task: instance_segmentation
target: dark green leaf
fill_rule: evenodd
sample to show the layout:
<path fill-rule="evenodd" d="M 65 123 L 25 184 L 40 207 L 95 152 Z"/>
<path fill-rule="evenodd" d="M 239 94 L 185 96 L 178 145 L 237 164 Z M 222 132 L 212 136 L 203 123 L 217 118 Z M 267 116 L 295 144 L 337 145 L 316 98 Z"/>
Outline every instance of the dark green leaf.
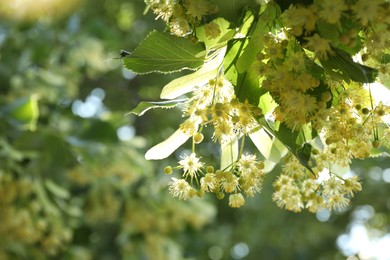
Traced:
<path fill-rule="evenodd" d="M 296 156 L 297 154 L 297 159 L 306 167 L 310 168 L 308 164 L 311 156 L 312 148 L 311 144 L 307 143 L 304 143 L 298 150 L 297 148 Z"/>
<path fill-rule="evenodd" d="M 318 31 L 322 37 L 327 38 L 325 39 L 330 40 L 333 46 L 337 46 L 339 44 L 340 32 L 338 29 L 337 25 L 328 23 L 325 21 L 321 19 L 319 19 L 316 22 L 318 30 Z"/>
<path fill-rule="evenodd" d="M 334 49 L 336 55 L 331 55 L 325 60 L 320 60 L 321 64 L 326 72 L 327 73 L 332 76 L 341 78 L 347 82 L 351 80 L 356 82 L 365 83 L 370 83 L 374 82 L 377 76 L 378 72 L 374 69 L 364 65 L 354 62 L 349 54 L 343 51 L 338 49 Z"/>
<path fill-rule="evenodd" d="M 104 121 L 97 119 L 92 119 L 86 127 L 81 131 L 80 136 L 82 139 L 90 141 L 107 142 L 111 143 L 113 142 L 117 142 L 118 140 L 116 127 L 109 122 L 108 121 Z"/>

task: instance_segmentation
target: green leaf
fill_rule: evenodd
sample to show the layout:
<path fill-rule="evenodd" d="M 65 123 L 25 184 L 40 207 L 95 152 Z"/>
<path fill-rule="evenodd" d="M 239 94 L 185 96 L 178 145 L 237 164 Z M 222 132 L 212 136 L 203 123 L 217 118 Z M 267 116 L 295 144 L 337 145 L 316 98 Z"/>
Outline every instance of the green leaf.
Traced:
<path fill-rule="evenodd" d="M 269 92 L 266 93 L 262 95 L 261 95 L 258 107 L 261 108 L 263 116 L 264 115 L 266 115 L 273 111 L 278 105 L 274 100 L 270 94 Z"/>
<path fill-rule="evenodd" d="M 36 174 L 43 177 L 49 177 L 54 179 L 58 182 L 62 181 L 55 178 L 62 178 L 59 169 L 64 169 L 76 165 L 77 161 L 69 144 L 64 138 L 59 131 L 43 129 L 42 130 L 33 132 L 29 131 L 25 131 L 17 138 L 13 144 L 14 148 L 25 154 L 30 154 L 34 159 L 34 163 L 28 165 L 26 168 L 30 174 Z M 99 132 L 100 128 L 94 128 L 94 132 Z M 77 127 L 83 127 L 80 123 Z"/>
<path fill-rule="evenodd" d="M 257 54 L 261 51 L 264 45 L 263 43 L 264 41 L 263 34 L 259 34 L 255 33 L 252 37 L 248 44 L 246 45 L 244 50 L 241 55 L 238 59 L 236 63 L 236 67 L 239 73 L 240 72 L 241 73 L 246 71 L 253 63 L 256 59 Z"/>
<path fill-rule="evenodd" d="M 228 42 L 226 55 L 224 58 L 223 62 L 225 77 L 228 80 L 233 84 L 231 85 L 236 85 L 237 83 L 238 73 L 235 64 L 237 57 L 238 59 L 238 55 L 242 50 L 243 44 L 243 40 L 233 40 Z"/>
<path fill-rule="evenodd" d="M 305 66 L 310 74 L 317 79 L 322 80 L 326 79 L 325 78 L 324 72 L 324 68 L 322 67 L 317 63 L 310 59 L 311 58 L 306 57 L 305 60 Z"/>
<path fill-rule="evenodd" d="M 237 139 L 234 139 L 232 142 L 224 144 L 221 145 L 221 170 L 227 169 L 233 165 L 233 163 L 237 161 L 239 152 L 238 141 Z"/>
<path fill-rule="evenodd" d="M 257 54 L 263 49 L 264 43 L 264 35 L 269 32 L 272 27 L 274 23 L 276 18 L 280 15 L 280 10 L 276 4 L 270 3 L 264 6 L 263 5 L 261 12 L 249 41 L 241 55 L 238 59 L 236 65 L 238 72 L 242 73 L 248 70 L 248 69 L 253 63 L 256 59 Z M 250 28 L 249 31 L 250 34 Z"/>
<path fill-rule="evenodd" d="M 238 71 L 241 72 L 246 71 L 244 70 L 240 67 L 244 66 L 247 68 L 252 64 L 256 57 L 256 52 L 260 49 L 256 46 L 256 42 L 260 44 L 261 44 L 261 42 L 254 38 L 258 36 L 256 33 L 252 34 L 250 38 L 251 40 L 249 41 L 247 36 L 249 34 L 254 22 L 253 23 L 254 18 L 252 12 L 247 12 L 245 16 L 244 21 L 241 27 L 239 32 L 244 41 L 248 41 L 244 43 L 248 46 L 248 42 L 251 44 L 251 48 L 246 47 L 242 53 L 238 53 L 236 54 L 241 55 L 238 59 L 235 65 Z M 240 49 L 240 52 L 243 47 L 244 46 L 240 46 L 239 51 Z M 244 54 L 247 57 L 241 58 Z M 239 44 L 243 44 L 242 42 Z"/>
<path fill-rule="evenodd" d="M 339 49 L 335 49 L 335 55 L 331 55 L 325 60 L 320 60 L 321 64 L 326 72 L 330 75 L 334 77 L 340 77 L 347 82 L 351 80 L 356 82 L 365 83 L 370 83 L 374 82 L 377 76 L 378 72 L 374 69 L 358 63 L 354 62 L 349 54 Z"/>
<path fill-rule="evenodd" d="M 245 15 L 243 19 L 242 23 L 238 29 L 238 30 L 239 35 L 244 36 L 248 35 L 249 32 L 251 28 L 254 21 L 254 18 L 253 11 L 249 10 L 245 13 Z"/>
<path fill-rule="evenodd" d="M 45 211 L 51 215 L 58 217 L 59 217 L 61 213 L 59 209 L 55 206 L 55 204 L 51 202 L 45 189 L 44 186 L 43 182 L 34 181 L 34 187 L 36 192 L 37 198 L 44 209 Z"/>
<path fill-rule="evenodd" d="M 298 148 L 296 154 L 298 159 L 304 166 L 309 167 L 309 164 L 308 164 L 310 160 L 312 149 L 312 145 L 308 143 L 304 143 L 299 149 Z"/>
<path fill-rule="evenodd" d="M 230 22 L 235 25 L 240 25 L 241 23 L 242 17 L 246 9 L 247 10 L 255 10 L 259 8 L 259 3 L 258 1 L 250 0 L 238 0 L 240 1 L 234 0 L 213 0 L 212 2 L 216 4 L 218 7 L 218 16 L 223 17 Z"/>
<path fill-rule="evenodd" d="M 282 123 L 280 123 L 278 129 L 276 130 L 270 130 L 272 131 L 271 133 L 283 143 L 290 152 L 295 153 L 298 148 L 300 148 L 300 145 L 296 143 L 297 140 L 299 135 L 299 131 L 293 131 Z"/>
<path fill-rule="evenodd" d="M 6 106 L 0 108 L 0 117 L 3 116 L 12 124 L 19 128 L 23 129 L 23 130 L 27 129 L 31 131 L 35 130 L 39 115 L 38 100 L 37 95 L 33 94 L 33 95 L 26 97 L 21 98 Z"/>
<path fill-rule="evenodd" d="M 27 152 L 22 152 L 18 150 L 12 145 L 4 138 L 0 137 L 0 157 L 5 156 L 11 161 L 21 161 L 28 156 L 26 153 Z"/>
<path fill-rule="evenodd" d="M 123 63 L 126 68 L 136 73 L 141 74 L 154 72 L 167 73 L 175 72 L 187 69 L 194 70 L 202 66 L 204 59 L 204 47 L 201 43 L 196 44 L 185 38 L 179 38 L 168 34 L 170 33 L 153 31 L 146 38 L 132 53 L 122 58 Z"/>
<path fill-rule="evenodd" d="M 220 33 L 218 37 L 214 38 L 208 38 L 206 35 L 204 26 L 201 26 L 196 29 L 196 35 L 198 39 L 202 42 L 204 42 L 207 48 L 208 49 L 212 49 L 216 46 L 225 45 L 228 40 L 232 39 L 235 34 L 236 33 L 234 29 L 229 29 L 230 25 L 230 23 L 224 19 L 222 18 L 218 18 L 212 21 L 212 22 L 218 25 L 220 30 Z"/>
<path fill-rule="evenodd" d="M 328 23 L 324 20 L 320 19 L 319 18 L 317 22 L 316 20 L 316 24 L 319 32 L 321 36 L 325 38 L 331 42 L 333 46 L 335 46 L 339 45 L 340 31 L 337 25 Z"/>
<path fill-rule="evenodd" d="M 356 32 L 361 30 L 361 28 L 357 20 L 351 19 L 347 16 L 343 16 L 341 17 L 340 26 L 343 28 L 338 28 L 338 31 L 341 31 L 343 35 L 344 34 L 348 34 L 352 31 L 356 31 Z M 335 45 L 332 41 L 332 45 L 352 55 L 354 55 L 359 52 L 362 48 L 362 38 L 358 36 L 359 37 L 355 37 L 354 42 L 350 42 L 346 44 L 341 44 Z"/>
<path fill-rule="evenodd" d="M 242 73 L 238 74 L 237 84 L 235 88 L 235 91 L 237 98 L 243 102 L 247 100 L 253 105 L 258 106 L 260 98 L 264 93 L 264 89 L 260 88 L 259 75 L 253 71 L 249 71 Z"/>
<path fill-rule="evenodd" d="M 168 109 L 176 107 L 176 106 L 185 101 L 185 99 L 182 99 L 180 100 L 165 101 L 159 102 L 141 102 L 132 110 L 127 114 L 131 114 L 130 113 L 137 115 L 137 116 L 141 116 L 147 111 L 151 109 L 159 108 Z"/>
<path fill-rule="evenodd" d="M 160 95 L 161 99 L 172 99 L 176 98 L 193 90 L 196 85 L 200 86 L 205 84 L 211 79 L 217 77 L 219 68 L 223 62 L 226 51 L 226 47 L 223 47 L 215 52 L 209 60 L 197 71 L 174 80 L 167 84 L 163 89 Z"/>
<path fill-rule="evenodd" d="M 68 190 L 60 186 L 51 180 L 47 179 L 44 182 L 45 186 L 47 189 L 49 191 L 54 195 L 59 198 L 65 199 L 69 199 L 70 198 L 70 194 Z"/>

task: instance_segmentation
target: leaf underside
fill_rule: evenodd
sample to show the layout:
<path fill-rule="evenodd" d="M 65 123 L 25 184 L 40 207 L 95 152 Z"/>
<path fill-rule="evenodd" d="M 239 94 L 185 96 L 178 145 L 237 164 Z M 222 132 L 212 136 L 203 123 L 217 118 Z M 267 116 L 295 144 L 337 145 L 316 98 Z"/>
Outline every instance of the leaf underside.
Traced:
<path fill-rule="evenodd" d="M 151 109 L 159 108 L 168 109 L 176 107 L 176 106 L 185 101 L 185 99 L 179 99 L 181 100 L 177 100 L 158 102 L 141 102 L 133 109 L 128 113 L 130 114 L 134 114 L 138 116 L 141 116 L 146 112 Z"/>
<path fill-rule="evenodd" d="M 205 57 L 204 54 L 204 46 L 199 43 L 196 44 L 185 38 L 179 38 L 168 34 L 170 33 L 153 31 L 146 38 L 133 52 L 122 58 L 123 63 L 126 68 L 136 73 L 141 74 L 156 72 L 165 73 L 170 73 L 180 71 L 187 69 L 194 70 L 202 66 Z"/>

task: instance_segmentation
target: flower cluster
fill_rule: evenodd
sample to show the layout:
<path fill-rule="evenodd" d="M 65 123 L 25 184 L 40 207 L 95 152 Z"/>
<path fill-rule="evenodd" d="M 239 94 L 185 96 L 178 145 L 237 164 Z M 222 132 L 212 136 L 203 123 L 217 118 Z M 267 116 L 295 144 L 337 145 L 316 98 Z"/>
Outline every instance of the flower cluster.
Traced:
<path fill-rule="evenodd" d="M 192 32 L 194 26 L 198 25 L 204 16 L 217 12 L 216 6 L 206 0 L 186 0 L 182 1 L 170 0 L 148 0 L 147 3 L 156 15 L 156 19 L 161 18 L 164 22 L 168 24 L 171 32 L 175 35 L 179 36 L 183 36 L 187 35 Z M 216 26 L 211 25 L 212 29 Z"/>
<path fill-rule="evenodd" d="M 226 80 L 223 76 L 218 76 L 217 78 L 209 80 L 209 82 L 203 86 L 196 87 L 193 92 L 193 96 L 189 98 L 184 107 L 182 114 L 188 118 L 181 124 L 180 129 L 188 135 L 192 135 L 193 147 L 193 152 L 189 155 L 184 155 L 176 168 L 183 171 L 183 179 L 172 178 L 169 186 L 169 190 L 172 195 L 184 200 L 194 197 L 195 195 L 202 196 L 206 192 L 210 192 L 215 193 L 218 198 L 222 199 L 226 193 L 232 193 L 229 198 L 229 205 L 232 207 L 239 207 L 243 205 L 245 201 L 242 192 L 249 197 L 253 197 L 255 193 L 260 191 L 263 177 L 263 172 L 264 164 L 257 160 L 256 156 L 252 154 L 240 154 L 239 158 L 233 162 L 226 169 L 216 170 L 211 166 L 205 167 L 205 165 L 195 153 L 195 145 L 201 143 L 204 137 L 201 131 L 205 126 L 211 125 L 214 129 L 212 139 L 216 142 L 227 145 L 237 139 L 248 134 L 252 130 L 258 126 L 255 116 L 261 115 L 261 110 L 249 104 L 248 101 L 242 102 L 237 99 L 234 94 L 234 89 L 230 82 Z M 169 166 L 165 168 L 165 173 L 171 174 L 173 169 Z M 198 186 L 198 191 L 193 185 Z M 244 137 L 242 141 L 244 144 Z"/>
<path fill-rule="evenodd" d="M 226 193 L 230 194 L 229 199 L 229 206 L 236 208 L 241 207 L 245 202 L 242 192 L 248 197 L 253 197 L 255 193 L 260 192 L 264 175 L 263 171 L 264 166 L 263 162 L 257 160 L 256 156 L 252 154 L 247 154 L 243 155 L 227 169 L 223 170 L 216 170 L 211 166 L 205 166 L 195 154 L 184 155 L 177 168 L 183 169 L 183 178 L 180 179 L 172 177 L 169 186 L 169 190 L 172 195 L 181 199 L 186 200 L 196 196 L 202 197 L 207 192 L 215 194 L 218 199 L 223 199 Z M 169 165 L 165 172 L 170 174 L 172 171 Z M 194 185 L 192 177 L 196 179 L 196 183 Z M 197 189 L 193 185 L 199 187 Z M 189 177 L 190 182 L 187 181 Z"/>
<path fill-rule="evenodd" d="M 381 53 L 389 47 L 390 5 L 386 1 L 376 0 L 359 0 L 355 1 L 335 0 L 326 0 L 322 1 L 315 1 L 310 6 L 292 5 L 282 14 L 283 23 L 288 32 L 297 37 L 306 36 L 307 43 L 306 47 L 315 52 L 316 56 L 325 58 L 332 53 L 330 41 L 334 47 L 345 45 L 352 48 L 359 45 L 359 30 L 363 26 L 366 28 L 360 32 L 365 39 L 364 43 L 367 51 L 372 54 L 377 54 Z M 324 26 L 325 29 L 321 30 L 322 35 L 315 33 L 317 28 Z M 338 33 L 331 32 L 326 30 L 338 30 Z"/>
<path fill-rule="evenodd" d="M 353 197 L 355 193 L 361 190 L 361 185 L 357 176 L 345 179 L 329 172 L 327 178 L 315 179 L 308 170 L 299 163 L 294 157 L 290 157 L 288 162 L 284 166 L 281 174 L 274 183 L 275 191 L 273 195 L 273 199 L 279 207 L 296 212 L 300 212 L 303 208 L 307 208 L 311 212 L 316 212 L 321 209 L 336 209 L 340 210 L 348 206 L 351 197 Z"/>
<path fill-rule="evenodd" d="M 265 47 L 258 57 L 260 63 L 262 68 L 259 72 L 260 76 L 264 78 L 262 85 L 267 91 L 269 91 L 279 105 L 274 112 L 276 119 L 284 123 L 293 130 L 299 130 L 304 125 L 310 121 L 315 114 L 326 108 L 326 104 L 331 98 L 330 93 L 326 92 L 316 95 L 312 94 L 315 90 L 320 85 L 320 81 L 308 72 L 307 61 L 307 57 L 303 50 L 296 48 L 299 44 L 294 40 L 287 41 L 286 38 L 282 40 L 268 35 Z"/>
<path fill-rule="evenodd" d="M 194 135 L 198 132 L 199 128 L 208 125 L 212 125 L 214 129 L 213 139 L 223 144 L 230 142 L 241 135 L 249 133 L 254 128 L 258 126 L 255 116 L 261 115 L 261 109 L 255 107 L 247 102 L 249 101 L 241 102 L 234 96 L 234 89 L 231 83 L 222 76 L 210 80 L 205 86 L 196 87 L 191 98 L 186 103 L 184 110 L 184 116 L 188 117 L 186 121 L 180 125 L 180 129 L 185 133 L 189 135 Z"/>
<path fill-rule="evenodd" d="M 383 116 L 390 113 L 390 106 L 380 103 L 376 106 L 371 106 L 369 91 L 356 84 L 352 84 L 340 93 L 338 104 L 324 111 L 318 119 L 315 125 L 316 129 L 320 130 L 322 140 L 325 145 L 321 152 L 315 156 L 318 169 L 330 168 L 334 165 L 339 165 L 343 167 L 347 167 L 353 158 L 366 158 L 370 156 L 370 151 L 374 148 L 378 148 L 381 142 L 387 139 L 385 135 L 378 133 L 389 127 L 382 120 Z"/>

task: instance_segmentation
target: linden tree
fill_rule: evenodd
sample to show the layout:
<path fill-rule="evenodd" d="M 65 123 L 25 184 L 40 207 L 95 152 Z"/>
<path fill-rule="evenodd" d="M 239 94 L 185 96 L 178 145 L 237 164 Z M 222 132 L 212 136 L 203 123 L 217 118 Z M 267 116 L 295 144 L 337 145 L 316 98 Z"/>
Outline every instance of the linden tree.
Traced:
<path fill-rule="evenodd" d="M 346 170 L 354 158 L 360 159 L 388 154 L 390 146 L 389 107 L 390 65 L 390 2 L 378 0 L 295 0 L 263 1 L 181 0 L 146 0 L 147 8 L 167 24 L 165 32 L 152 31 L 133 52 L 125 52 L 122 58 L 124 66 L 136 73 L 168 73 L 189 70 L 189 74 L 175 79 L 161 89 L 161 102 L 142 102 L 130 112 L 142 116 L 148 109 L 182 107 L 184 121 L 170 137 L 150 149 L 145 156 L 149 160 L 158 160 L 166 158 L 187 141 L 192 142 L 192 152 L 183 156 L 176 167 L 168 166 L 163 171 L 169 175 L 175 170 L 180 172 L 180 177 L 172 177 L 168 190 L 173 196 L 185 200 L 212 192 L 219 200 L 228 195 L 229 206 L 237 208 L 245 204 L 245 197 L 252 197 L 261 190 L 263 178 L 277 163 L 283 163 L 280 175 L 275 178 L 273 199 L 278 206 L 296 212 L 306 209 L 313 213 L 323 208 L 341 209 L 347 206 L 354 194 L 362 189 L 359 178 Z M 203 143 L 205 127 L 213 129 L 212 140 L 221 148 L 221 163 L 213 166 L 205 163 L 196 148 Z M 249 140 L 258 148 L 258 153 L 245 153 L 244 148 Z"/>

